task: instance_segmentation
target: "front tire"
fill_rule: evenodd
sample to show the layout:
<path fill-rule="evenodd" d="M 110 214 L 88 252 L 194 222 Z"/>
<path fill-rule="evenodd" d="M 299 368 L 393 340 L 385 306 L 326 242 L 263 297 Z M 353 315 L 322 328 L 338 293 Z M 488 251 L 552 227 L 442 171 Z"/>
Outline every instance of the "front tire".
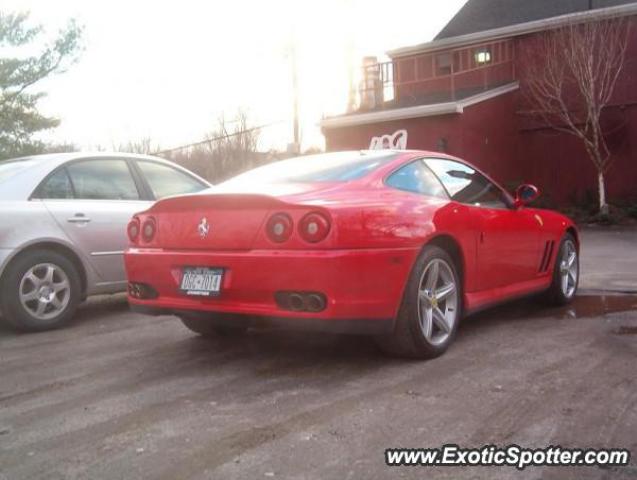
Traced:
<path fill-rule="evenodd" d="M 377 342 L 384 351 L 393 355 L 411 358 L 434 358 L 445 352 L 455 337 L 462 311 L 462 287 L 455 263 L 446 251 L 436 246 L 427 246 L 419 256 L 410 275 L 393 333 L 388 336 L 377 337 Z"/>
<path fill-rule="evenodd" d="M 80 301 L 81 295 L 81 283 L 79 274 L 75 266 L 66 256 L 52 250 L 36 250 L 23 253 L 10 263 L 0 283 L 0 306 L 9 324 L 19 330 L 27 332 L 44 331 L 61 327 L 71 320 Z"/>
<path fill-rule="evenodd" d="M 551 285 L 546 293 L 546 298 L 549 303 L 558 306 L 569 304 L 574 299 L 579 283 L 579 254 L 576 241 L 572 234 L 568 233 L 563 236 L 560 243 L 553 271 L 553 276 Z"/>

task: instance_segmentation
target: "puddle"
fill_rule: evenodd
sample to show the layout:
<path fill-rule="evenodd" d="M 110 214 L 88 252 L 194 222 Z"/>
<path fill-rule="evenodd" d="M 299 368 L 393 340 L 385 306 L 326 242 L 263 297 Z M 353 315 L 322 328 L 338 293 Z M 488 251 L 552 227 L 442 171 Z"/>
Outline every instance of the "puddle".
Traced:
<path fill-rule="evenodd" d="M 475 314 L 475 318 L 484 321 L 494 321 L 506 319 L 510 320 L 517 318 L 522 319 L 551 317 L 557 319 L 571 319 L 604 317 L 608 315 L 626 312 L 635 312 L 635 320 L 637 320 L 637 295 L 589 295 L 577 296 L 571 304 L 561 307 L 551 307 L 538 298 L 530 298 L 506 304 Z M 624 326 L 630 330 L 634 326 Z M 633 334 L 627 331 L 621 334 Z"/>
<path fill-rule="evenodd" d="M 637 327 L 624 326 L 620 326 L 615 332 L 616 334 L 621 335 L 637 335 Z"/>
<path fill-rule="evenodd" d="M 588 295 L 577 297 L 572 304 L 564 307 L 566 315 L 572 318 L 597 317 L 602 317 L 607 315 L 628 312 L 635 312 L 634 316 L 623 316 L 606 320 L 609 321 L 609 332 L 616 335 L 637 335 L 637 325 L 632 321 L 637 321 L 637 295 L 600 295 L 598 296 Z"/>
<path fill-rule="evenodd" d="M 566 316 L 574 318 L 579 318 L 603 316 L 609 314 L 633 311 L 637 312 L 637 295 L 583 295 L 576 297 L 572 303 L 559 309 Z"/>

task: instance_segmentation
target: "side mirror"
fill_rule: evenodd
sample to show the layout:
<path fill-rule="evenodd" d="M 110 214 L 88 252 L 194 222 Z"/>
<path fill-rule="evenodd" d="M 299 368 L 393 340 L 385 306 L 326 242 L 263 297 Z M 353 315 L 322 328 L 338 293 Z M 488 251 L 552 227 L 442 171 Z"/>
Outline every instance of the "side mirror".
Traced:
<path fill-rule="evenodd" d="M 540 193 L 537 187 L 533 185 L 529 184 L 522 184 L 516 189 L 515 194 L 515 206 L 518 207 L 526 205 L 530 203 L 534 200 L 539 197 Z"/>

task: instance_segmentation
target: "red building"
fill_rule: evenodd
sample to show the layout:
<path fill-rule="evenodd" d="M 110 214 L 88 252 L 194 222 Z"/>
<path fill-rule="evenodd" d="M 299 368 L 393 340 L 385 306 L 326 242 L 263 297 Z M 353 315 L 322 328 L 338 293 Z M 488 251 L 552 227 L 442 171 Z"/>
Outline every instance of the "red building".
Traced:
<path fill-rule="evenodd" d="M 637 2 L 614 0 L 469 0 L 433 41 L 388 52 L 390 62 L 376 63 L 373 58 L 365 58 L 358 107 L 345 115 L 323 119 L 322 126 L 328 150 L 361 149 L 387 147 L 444 151 L 472 161 L 506 186 L 527 182 L 534 183 L 552 200 L 561 204 L 579 203 L 588 193 L 596 198 L 597 174 L 579 139 L 566 133 L 558 132 L 524 114 L 524 63 L 541 34 L 561 26 L 605 18 L 627 18 L 632 25 L 626 61 L 612 99 L 601 119 L 611 126 L 607 140 L 614 160 L 606 179 L 607 195 L 611 203 L 637 197 Z"/>

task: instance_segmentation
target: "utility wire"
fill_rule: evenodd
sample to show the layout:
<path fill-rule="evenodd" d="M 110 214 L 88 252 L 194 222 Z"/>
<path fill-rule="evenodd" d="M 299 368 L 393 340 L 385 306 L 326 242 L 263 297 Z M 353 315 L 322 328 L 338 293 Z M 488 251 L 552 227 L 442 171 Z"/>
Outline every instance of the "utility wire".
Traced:
<path fill-rule="evenodd" d="M 151 153 L 154 155 L 158 155 L 178 150 L 186 149 L 188 148 L 206 144 L 216 141 L 247 133 L 264 128 L 278 124 L 283 123 L 283 119 L 265 124 L 249 128 L 249 129 L 238 131 L 228 134 L 196 142 L 158 151 Z"/>

